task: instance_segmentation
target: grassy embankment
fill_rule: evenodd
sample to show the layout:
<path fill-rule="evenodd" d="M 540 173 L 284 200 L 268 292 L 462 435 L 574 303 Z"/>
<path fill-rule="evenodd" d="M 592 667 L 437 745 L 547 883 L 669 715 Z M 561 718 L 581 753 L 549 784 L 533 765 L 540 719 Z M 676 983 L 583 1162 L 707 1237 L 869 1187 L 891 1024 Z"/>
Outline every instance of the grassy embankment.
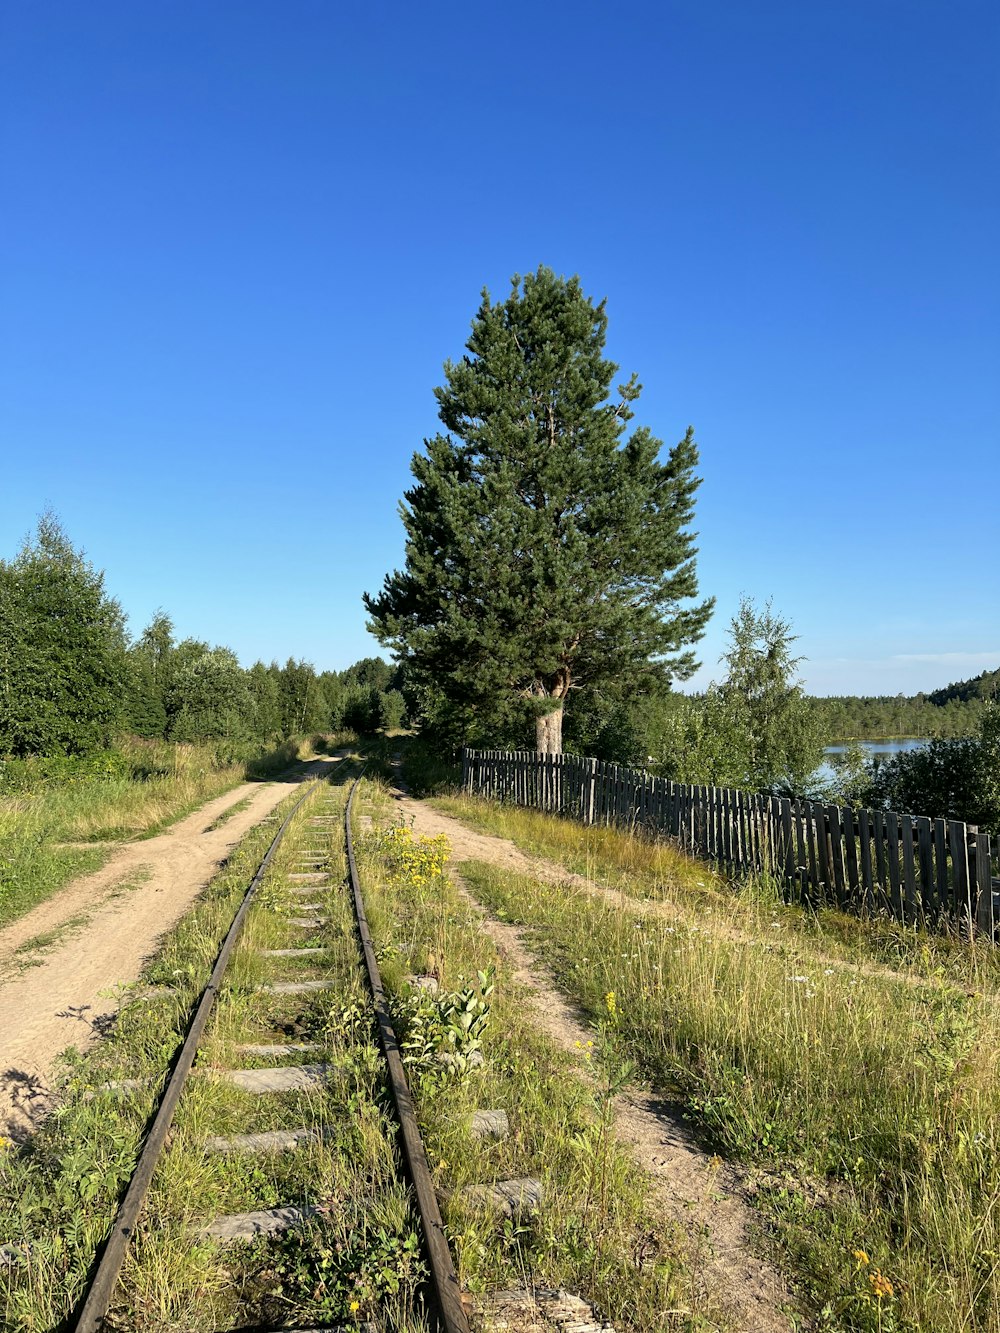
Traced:
<path fill-rule="evenodd" d="M 315 753 L 346 738 L 314 738 L 289 740 L 237 760 L 222 754 L 216 746 L 179 744 L 129 739 L 112 751 L 88 761 L 0 761 L 0 927 L 16 919 L 74 877 L 95 870 L 107 860 L 116 842 L 151 836 L 204 803 L 246 781 L 266 781 Z"/>
<path fill-rule="evenodd" d="M 394 998 L 401 1040 L 410 1060 L 410 1076 L 463 1287 L 487 1302 L 489 1291 L 533 1284 L 567 1288 L 594 1303 L 619 1329 L 708 1331 L 728 1327 L 702 1290 L 697 1255 L 691 1254 L 678 1228 L 655 1209 L 646 1180 L 610 1131 L 614 1098 L 629 1072 L 617 1015 L 603 999 L 592 1046 L 573 1058 L 558 1050 L 534 1025 L 525 991 L 482 928 L 477 910 L 432 869 L 442 843 L 413 837 L 408 829 L 391 824 L 395 807 L 372 782 L 365 787 L 375 828 L 360 839 L 359 864 L 384 982 Z M 471 1193 L 476 1186 L 525 1177 L 541 1179 L 543 1194 L 539 1212 L 510 1221 L 482 1204 Z M 507 1138 L 474 1142 L 469 1137 L 468 1118 L 475 1109 L 506 1111 L 512 1131 Z M 410 990 L 406 976 L 432 971 L 440 978 L 437 996 Z M 457 1074 L 449 1077 L 435 1057 L 442 1048 L 455 1054 Z M 480 1042 L 485 1065 L 468 1073 L 464 1066 Z M 483 982 L 491 986 L 482 1034 L 476 1033 L 484 1002 Z"/>
<path fill-rule="evenodd" d="M 373 1318 L 378 1327 L 416 1332 L 428 1326 L 407 1191 L 399 1184 L 395 1141 L 343 875 L 339 824 L 320 832 L 306 821 L 315 804 L 299 820 L 250 916 L 198 1066 L 202 1071 L 182 1098 L 168 1154 L 154 1180 L 115 1307 L 116 1325 L 150 1333 L 230 1326 L 235 1318 L 349 1325 Z M 499 961 L 470 909 L 439 874 L 443 847 L 375 829 L 361 837 L 360 858 L 369 913 L 398 1020 L 437 1181 L 448 1194 L 448 1223 L 464 1283 L 473 1293 L 534 1280 L 568 1284 L 601 1303 L 624 1327 L 696 1333 L 718 1328 L 675 1252 L 676 1238 L 648 1208 L 644 1183 L 608 1134 L 611 1081 L 594 1080 L 588 1061 L 560 1056 L 525 1023 L 522 996 Z M 161 1073 L 268 832 L 253 830 L 195 909 L 174 931 L 145 978 L 175 995 L 127 1005 L 112 1037 L 68 1065 L 66 1105 L 27 1148 L 0 1157 L 0 1239 L 26 1245 L 23 1261 L 0 1270 L 0 1327 L 25 1333 L 51 1329 L 72 1309 L 135 1156 Z M 237 1042 L 316 1041 L 323 1049 L 298 1058 L 329 1061 L 335 1072 L 324 1092 L 251 1098 L 211 1076 L 212 1069 L 274 1062 L 238 1051 Z M 307 1230 L 223 1248 L 198 1237 L 200 1223 L 215 1214 L 280 1203 L 319 1209 Z M 296 909 L 285 878 L 304 847 L 324 848 L 333 883 L 323 894 L 329 922 L 309 933 L 291 931 L 284 918 Z M 325 1135 L 291 1152 L 252 1157 L 205 1155 L 205 1136 L 307 1125 Z M 466 1195 L 465 1186 L 525 1174 L 541 1175 L 546 1191 L 540 1214 L 513 1222 Z M 476 1142 L 469 1136 L 469 1113 L 476 1107 L 507 1110 L 513 1131 L 507 1139 Z M 333 980 L 334 988 L 306 998 L 261 994 L 258 984 L 274 977 Z M 438 997 L 410 989 L 406 973 L 428 967 L 433 953 L 442 975 Z M 324 945 L 323 959 L 263 959 L 260 948 Z M 148 1075 L 154 1083 L 122 1097 L 100 1091 L 107 1080 Z M 391 806 L 373 784 L 365 784 L 366 810 L 388 820 Z M 609 1018 L 600 1041 L 613 1069 L 618 1035 Z M 481 1046 L 487 1062 L 479 1071 L 469 1057 Z"/>
<path fill-rule="evenodd" d="M 863 922 L 828 911 L 814 916 L 783 904 L 774 886 L 757 880 L 734 886 L 665 844 L 459 797 L 436 801 L 439 808 L 587 877 L 589 884 L 556 886 L 473 862 L 461 868 L 475 893 L 500 917 L 523 925 L 569 997 L 598 1022 L 606 992 L 615 990 L 627 1050 L 653 1085 L 682 1099 L 707 1145 L 749 1166 L 760 1206 L 822 1329 L 998 1332 L 1000 1321 L 1000 967 L 993 947 L 965 945 L 884 921 Z"/>

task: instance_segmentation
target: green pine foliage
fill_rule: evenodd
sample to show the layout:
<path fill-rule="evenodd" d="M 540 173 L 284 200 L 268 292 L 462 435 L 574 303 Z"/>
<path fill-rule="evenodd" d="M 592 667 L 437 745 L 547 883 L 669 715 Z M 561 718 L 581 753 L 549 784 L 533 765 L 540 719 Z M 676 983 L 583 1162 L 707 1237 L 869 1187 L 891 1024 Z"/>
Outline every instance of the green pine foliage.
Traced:
<path fill-rule="evenodd" d="M 416 483 L 405 495 L 402 514 L 407 536 L 405 569 L 389 575 L 379 596 L 365 596 L 372 631 L 399 656 L 421 715 L 451 741 L 518 738 L 534 718 L 538 749 L 560 750 L 562 714 L 571 690 L 624 680 L 636 695 L 667 679 L 684 679 L 696 666 L 691 646 L 701 636 L 713 604 L 692 602 L 697 592 L 693 519 L 698 453 L 691 430 L 661 461 L 662 444 L 644 426 L 627 432 L 641 387 L 634 376 L 611 393 L 617 367 L 603 356 L 607 323 L 604 303 L 591 304 L 576 277 L 566 281 L 542 266 L 534 275 L 514 279 L 508 299 L 494 303 L 485 292 L 462 361 L 445 365 L 446 383 L 435 392 L 446 433 L 430 438 L 411 464 Z"/>
<path fill-rule="evenodd" d="M 964 702 L 972 700 L 991 701 L 997 699 L 1000 694 L 1000 668 L 990 671 L 984 671 L 974 678 L 952 684 L 932 692 L 927 698 L 933 705 L 943 706 L 953 700 Z"/>

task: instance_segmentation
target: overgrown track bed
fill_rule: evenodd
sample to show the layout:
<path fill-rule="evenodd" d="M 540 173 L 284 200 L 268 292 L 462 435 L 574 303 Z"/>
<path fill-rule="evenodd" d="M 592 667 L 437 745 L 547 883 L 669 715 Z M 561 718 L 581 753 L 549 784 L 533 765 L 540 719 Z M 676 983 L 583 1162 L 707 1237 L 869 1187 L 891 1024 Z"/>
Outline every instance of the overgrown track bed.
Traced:
<path fill-rule="evenodd" d="M 344 892 L 343 791 L 315 783 L 287 814 L 245 894 L 225 875 L 173 937 L 149 978 L 159 984 L 124 1008 L 118 1029 L 86 1065 L 71 1069 L 64 1109 L 23 1152 L 0 1163 L 21 1216 L 5 1217 L 0 1309 L 6 1329 L 176 1330 L 257 1326 L 314 1327 L 378 1317 L 401 1329 L 427 1323 L 425 1270 L 409 1187 L 403 1182 L 385 1075 L 357 943 L 350 895 Z M 209 983 L 198 999 L 198 980 L 225 934 Z M 238 860 L 260 859 L 261 837 Z M 128 1180 L 115 1225 L 108 1225 Z"/>
<path fill-rule="evenodd" d="M 357 848 L 365 894 L 354 875 L 354 848 L 342 840 L 345 764 L 339 785 L 319 785 L 287 819 L 283 837 L 245 895 L 272 833 L 255 832 L 177 930 L 147 975 L 153 989 L 124 1007 L 115 1031 L 83 1060 L 70 1060 L 63 1108 L 22 1152 L 0 1155 L 8 1215 L 0 1208 L 7 1263 L 0 1265 L 0 1320 L 7 1331 L 134 1330 L 139 1333 L 355 1327 L 415 1333 L 439 1325 L 453 1333 L 466 1328 L 466 1301 L 488 1329 L 607 1331 L 596 1304 L 623 1330 L 711 1330 L 723 1327 L 684 1262 L 682 1238 L 649 1205 L 646 1183 L 613 1138 L 609 1109 L 621 1071 L 611 1025 L 573 1057 L 557 1051 L 531 1026 L 520 987 L 443 871 L 447 848 L 392 821 L 391 802 L 376 783 L 362 783 Z M 217 998 L 181 1094 L 137 1217 L 114 1221 L 161 1100 L 167 1062 L 181 1069 L 178 1051 L 227 932 L 240 912 L 244 923 L 224 973 L 208 983 Z M 117 1282 L 101 1278 L 88 1305 L 95 1256 L 119 1230 L 126 1241 Z"/>

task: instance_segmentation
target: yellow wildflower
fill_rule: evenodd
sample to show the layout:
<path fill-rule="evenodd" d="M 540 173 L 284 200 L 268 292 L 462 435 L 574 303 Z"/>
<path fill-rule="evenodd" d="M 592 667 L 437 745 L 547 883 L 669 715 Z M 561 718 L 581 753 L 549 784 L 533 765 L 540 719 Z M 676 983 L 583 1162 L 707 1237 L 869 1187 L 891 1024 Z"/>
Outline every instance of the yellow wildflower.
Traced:
<path fill-rule="evenodd" d="M 853 1250 L 853 1256 L 856 1261 L 856 1272 L 861 1270 L 861 1268 L 866 1267 L 870 1264 L 870 1259 L 867 1253 L 862 1249 Z"/>
<path fill-rule="evenodd" d="M 617 1011 L 616 995 L 614 990 L 609 990 L 604 997 L 608 1015 L 613 1018 L 617 1015 Z"/>
<path fill-rule="evenodd" d="M 894 1287 L 890 1280 L 884 1276 L 880 1269 L 875 1269 L 869 1275 L 869 1279 L 876 1297 L 881 1301 L 883 1298 L 892 1297 L 894 1293 Z"/>

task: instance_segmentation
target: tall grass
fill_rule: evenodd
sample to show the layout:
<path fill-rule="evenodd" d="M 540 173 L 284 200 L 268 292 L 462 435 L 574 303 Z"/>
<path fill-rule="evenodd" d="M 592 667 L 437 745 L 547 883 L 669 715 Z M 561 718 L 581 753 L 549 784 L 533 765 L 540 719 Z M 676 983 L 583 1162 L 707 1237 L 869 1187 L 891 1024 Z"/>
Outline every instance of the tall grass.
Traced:
<path fill-rule="evenodd" d="M 719 918 L 669 919 L 644 912 L 625 894 L 617 904 L 577 886 L 554 885 L 471 862 L 463 870 L 477 895 L 499 915 L 526 925 L 568 995 L 598 1022 L 608 991 L 615 992 L 630 1053 L 656 1087 L 683 1099 L 708 1145 L 757 1167 L 757 1195 L 814 1306 L 820 1328 L 998 1333 L 1000 1329 L 1000 1021 L 993 998 L 972 994 L 941 978 L 918 978 L 832 966 L 793 967 L 771 930 L 754 939 L 735 939 Z"/>
<path fill-rule="evenodd" d="M 816 909 L 784 902 L 781 883 L 765 874 L 730 879 L 709 862 L 689 856 L 669 840 L 656 840 L 618 828 L 582 826 L 574 821 L 477 798 L 455 795 L 436 798 L 433 805 L 482 831 L 511 839 L 526 852 L 541 856 L 620 895 L 647 904 L 648 908 L 695 922 L 714 921 L 719 928 L 752 939 L 763 937 L 799 971 L 798 964 L 858 964 L 898 971 L 917 978 L 946 977 L 970 989 L 1000 990 L 1000 951 L 991 944 L 947 935 L 897 921 L 884 914 L 852 915 L 830 907 Z"/>

